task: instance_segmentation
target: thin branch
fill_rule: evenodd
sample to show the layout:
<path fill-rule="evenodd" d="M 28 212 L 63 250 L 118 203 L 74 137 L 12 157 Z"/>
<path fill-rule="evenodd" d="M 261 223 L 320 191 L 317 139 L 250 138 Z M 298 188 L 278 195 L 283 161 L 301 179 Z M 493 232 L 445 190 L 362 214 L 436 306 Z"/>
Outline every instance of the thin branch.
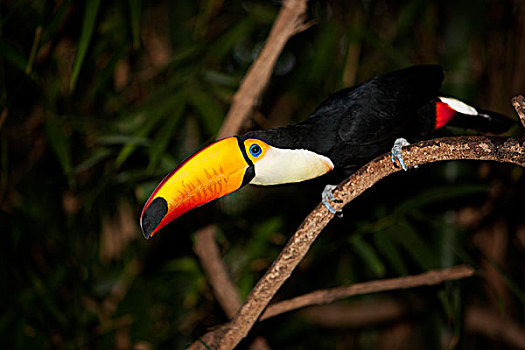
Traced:
<path fill-rule="evenodd" d="M 219 349 L 233 349 L 247 334 L 282 284 L 286 281 L 299 263 L 304 257 L 319 234 L 334 216 L 324 205 L 319 204 L 314 210 L 303 222 L 264 276 L 258 282 L 235 317 L 230 323 L 227 331 L 219 344 Z M 525 166 L 525 139 L 521 138 L 495 137 L 460 137 L 444 138 L 425 141 L 403 148 L 403 154 L 407 166 L 411 167 L 439 161 L 464 159 L 479 160 L 489 160 L 510 163 Z M 378 157 L 365 165 L 339 185 L 333 193 L 336 198 L 342 200 L 341 204 L 333 203 L 333 207 L 340 210 L 345 205 L 383 178 L 401 170 L 393 165 L 389 153 Z"/>
<path fill-rule="evenodd" d="M 198 257 L 205 272 L 208 281 L 218 302 L 221 306 L 230 320 L 242 304 L 238 289 L 231 279 L 220 253 L 214 234 L 216 229 L 216 225 L 209 225 L 197 231 L 194 247 L 194 250 Z M 226 327 L 222 327 L 212 332 L 209 332 L 199 340 L 193 343 L 188 349 L 205 349 L 204 344 L 217 342 L 226 331 Z M 249 346 L 249 350 L 266 350 L 270 349 L 265 339 L 261 337 L 256 337 Z"/>
<path fill-rule="evenodd" d="M 523 126 L 525 127 L 525 97 L 521 95 L 520 95 L 513 97 L 511 102 L 517 113 Z"/>
<path fill-rule="evenodd" d="M 233 320 L 220 328 L 222 336 L 211 339 L 207 346 L 223 349 L 232 349 L 244 338 L 280 287 L 307 253 L 309 248 L 321 231 L 334 216 L 320 203 L 314 210 L 303 222 L 275 261 L 266 273 L 259 281 Z M 440 161 L 465 159 L 480 160 L 490 160 L 515 164 L 525 166 L 525 142 L 523 138 L 487 137 L 457 137 L 424 141 L 408 147 L 403 150 L 405 162 L 409 167 Z M 400 170 L 393 166 L 389 154 L 385 154 L 368 163 L 340 184 L 334 192 L 335 197 L 342 200 L 341 204 L 331 203 L 336 209 L 340 209 L 367 189 L 383 178 Z M 516 109 L 524 107 L 525 101 L 517 101 L 515 105 Z"/>
<path fill-rule="evenodd" d="M 241 305 L 241 299 L 237 288 L 231 280 L 225 267 L 217 244 L 214 235 L 216 229 L 214 225 L 210 225 L 201 229 L 197 232 L 194 247 L 194 251 L 199 258 L 206 275 L 208 281 L 212 287 L 216 298 L 230 320 L 233 317 Z"/>
<path fill-rule="evenodd" d="M 307 7 L 306 0 L 285 0 L 278 15 L 262 50 L 244 78 L 238 91 L 233 97 L 233 103 L 218 134 L 218 139 L 237 134 L 246 118 L 261 95 L 269 80 L 275 64 L 281 52 L 289 38 L 301 31 L 309 27 L 309 25 L 304 23 L 304 16 Z"/>
<path fill-rule="evenodd" d="M 311 306 L 299 311 L 299 317 L 310 324 L 329 329 L 338 329 L 367 328 L 396 321 L 401 322 L 407 315 L 421 313 L 425 305 L 420 300 L 411 298 L 409 302 L 387 297 L 380 297 L 380 298 L 356 300 L 351 303 L 336 302 L 331 304 Z"/>
<path fill-rule="evenodd" d="M 271 317 L 300 308 L 312 305 L 327 304 L 339 299 L 346 298 L 351 296 L 381 292 L 385 291 L 440 284 L 445 281 L 465 278 L 473 275 L 475 271 L 474 269 L 465 265 L 461 265 L 455 267 L 438 270 L 429 271 L 421 274 L 403 277 L 359 283 L 348 286 L 343 286 L 324 290 L 320 290 L 270 305 L 260 317 L 259 321 L 265 320 Z"/>
<path fill-rule="evenodd" d="M 465 315 L 465 329 L 467 332 L 480 333 L 485 335 L 492 339 L 505 342 L 507 344 L 517 349 L 525 349 L 525 326 L 517 324 L 497 311 L 475 306 L 470 306 L 466 308 Z"/>

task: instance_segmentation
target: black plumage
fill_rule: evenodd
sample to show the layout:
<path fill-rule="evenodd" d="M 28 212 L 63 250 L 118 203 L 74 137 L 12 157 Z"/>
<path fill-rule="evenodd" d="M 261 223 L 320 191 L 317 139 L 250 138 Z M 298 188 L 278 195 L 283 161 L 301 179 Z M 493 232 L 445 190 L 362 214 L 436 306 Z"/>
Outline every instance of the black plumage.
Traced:
<path fill-rule="evenodd" d="M 328 98 L 303 122 L 281 128 L 248 132 L 240 137 L 231 137 L 214 142 L 191 156 L 164 178 L 148 199 L 141 214 L 141 226 L 147 239 L 172 220 L 192 209 L 232 192 L 249 183 L 257 185 L 272 185 L 305 181 L 323 175 L 335 168 L 337 174 L 346 173 L 362 165 L 378 155 L 389 151 L 397 138 L 405 138 L 412 141 L 426 137 L 450 121 L 487 130 L 503 131 L 515 123 L 508 118 L 491 112 L 481 112 L 455 99 L 438 97 L 443 78 L 443 72 L 440 66 L 414 66 L 371 79 L 359 85 L 339 91 Z M 323 203 L 334 213 L 326 199 L 330 194 L 329 189 L 323 193 Z M 400 156 L 396 155 L 403 167 Z"/>
<path fill-rule="evenodd" d="M 442 68 L 436 65 L 422 65 L 407 68 L 374 78 L 353 87 L 342 90 L 330 96 L 304 122 L 276 129 L 252 131 L 240 136 L 244 140 L 250 138 L 259 139 L 275 147 L 287 149 L 306 149 L 328 157 L 337 168 L 351 169 L 360 166 L 378 155 L 389 151 L 396 139 L 402 137 L 411 141 L 420 140 L 436 130 L 436 104 L 439 100 L 438 95 L 444 76 Z M 464 115 L 455 112 L 454 119 L 463 124 L 475 126 L 479 121 L 484 127 L 485 131 L 494 125 L 496 132 L 502 132 L 514 124 L 512 120 L 491 112 L 484 112 L 483 116 Z"/>

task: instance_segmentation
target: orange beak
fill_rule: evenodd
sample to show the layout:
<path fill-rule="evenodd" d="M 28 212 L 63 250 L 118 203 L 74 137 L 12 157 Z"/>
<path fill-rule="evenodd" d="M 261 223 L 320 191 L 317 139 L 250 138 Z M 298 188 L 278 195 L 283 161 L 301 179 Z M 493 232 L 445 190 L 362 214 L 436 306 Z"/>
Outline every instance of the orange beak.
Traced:
<path fill-rule="evenodd" d="M 237 190 L 249 182 L 254 177 L 253 164 L 246 155 L 242 141 L 236 137 L 231 137 L 215 142 L 201 150 L 186 160 L 165 177 L 148 199 L 142 211 L 140 223 L 145 238 L 151 237 L 161 228 L 188 211 Z"/>

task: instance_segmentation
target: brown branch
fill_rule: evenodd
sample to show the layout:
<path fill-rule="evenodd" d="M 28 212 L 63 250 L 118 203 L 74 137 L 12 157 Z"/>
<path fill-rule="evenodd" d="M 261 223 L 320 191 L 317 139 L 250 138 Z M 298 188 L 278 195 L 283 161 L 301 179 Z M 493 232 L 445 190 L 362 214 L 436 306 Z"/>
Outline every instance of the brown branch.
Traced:
<path fill-rule="evenodd" d="M 496 311 L 474 306 L 470 306 L 466 308 L 465 317 L 465 330 L 468 332 L 483 334 L 494 340 L 502 341 L 516 349 L 525 349 L 525 327 L 515 323 L 510 319 L 502 315 Z"/>
<path fill-rule="evenodd" d="M 211 339 L 207 346 L 213 348 L 232 349 L 244 338 L 280 287 L 307 253 L 309 248 L 321 231 L 334 216 L 320 203 L 306 218 L 275 261 L 266 273 L 259 281 L 233 320 L 228 324 L 220 328 L 222 336 Z M 487 137 L 457 137 L 424 141 L 408 147 L 403 150 L 406 164 L 410 167 L 440 161 L 466 159 L 505 162 L 525 166 L 525 142 L 523 138 Z M 400 170 L 392 164 L 389 154 L 385 154 L 368 163 L 347 179 L 340 184 L 334 192 L 335 197 L 342 200 L 342 204 L 332 203 L 336 209 L 340 209 L 367 189 L 383 178 Z M 524 106 L 524 101 L 518 101 L 516 108 Z"/>
<path fill-rule="evenodd" d="M 512 98 L 512 104 L 516 111 L 518 115 L 523 126 L 525 127 L 525 97 L 521 95 L 519 95 Z"/>
<path fill-rule="evenodd" d="M 275 64 L 284 46 L 291 36 L 307 28 L 308 24 L 304 25 L 304 16 L 307 7 L 306 0 L 285 0 L 278 15 L 262 50 L 244 78 L 238 91 L 233 97 L 233 103 L 218 134 L 218 139 L 237 134 L 241 128 L 242 124 L 259 98 L 270 78 Z"/>
<path fill-rule="evenodd" d="M 247 334 L 282 284 L 287 280 L 295 268 L 304 257 L 321 231 L 334 216 L 320 203 L 306 218 L 267 272 L 258 282 L 237 314 L 231 322 L 220 329 L 224 335 L 216 342 L 217 336 L 205 346 L 216 348 L 218 344 L 219 349 L 233 349 Z M 525 159 L 524 140 L 520 138 L 456 137 L 458 138 L 446 138 L 424 141 L 408 147 L 404 150 L 405 163 L 410 167 L 439 161 L 464 159 L 481 160 L 490 160 L 515 164 L 525 166 Z M 334 192 L 334 196 L 341 200 L 341 204 L 333 203 L 333 207 L 338 210 L 383 178 L 400 170 L 393 166 L 388 153 L 375 159 L 368 163 L 340 184 Z M 521 119 L 525 105 L 525 99 L 516 96 L 512 102 Z M 197 342 L 190 348 L 197 348 Z"/>
<path fill-rule="evenodd" d="M 241 299 L 237 288 L 231 280 L 224 264 L 214 237 L 215 229 L 215 225 L 210 225 L 201 229 L 197 232 L 194 246 L 194 250 L 200 261 L 206 275 L 208 281 L 212 287 L 216 298 L 230 320 L 233 317 L 241 305 Z"/>
<path fill-rule="evenodd" d="M 461 265 L 455 267 L 438 270 L 429 271 L 421 274 L 403 277 L 359 283 L 348 286 L 343 286 L 324 290 L 320 290 L 270 305 L 260 317 L 259 321 L 296 309 L 316 304 L 327 304 L 339 299 L 357 295 L 381 292 L 385 291 L 440 284 L 446 281 L 460 279 L 472 276 L 475 272 L 474 269 L 465 265 Z"/>
<path fill-rule="evenodd" d="M 400 321 L 409 314 L 422 311 L 423 305 L 419 300 L 411 299 L 409 303 L 403 302 L 393 298 L 375 298 L 355 301 L 351 303 L 338 302 L 331 304 L 324 305 L 310 306 L 299 312 L 300 317 L 309 323 L 320 327 L 336 329 L 363 328 L 371 327 L 386 323 L 390 323 L 396 320 Z"/>
<path fill-rule="evenodd" d="M 203 350 L 216 349 L 216 345 L 224 335 L 228 329 L 229 324 L 225 324 L 216 329 L 208 332 L 201 337 L 196 341 L 195 341 L 189 346 L 184 349 L 186 350 Z"/>
<path fill-rule="evenodd" d="M 323 204 L 319 204 L 306 218 L 264 276 L 258 282 L 235 317 L 230 323 L 226 333 L 219 343 L 219 349 L 232 349 L 245 337 L 282 284 L 287 280 L 295 268 L 303 258 L 321 231 L 330 221 L 334 217 Z M 525 166 L 525 140 L 521 138 L 493 137 L 478 137 L 460 137 L 444 138 L 425 141 L 403 148 L 405 163 L 410 167 L 440 161 L 466 159 L 505 162 Z M 390 154 L 385 154 L 369 162 L 340 184 L 334 192 L 336 198 L 342 200 L 341 204 L 333 203 L 334 209 L 341 209 L 345 205 L 383 178 L 400 170 L 391 163 Z"/>

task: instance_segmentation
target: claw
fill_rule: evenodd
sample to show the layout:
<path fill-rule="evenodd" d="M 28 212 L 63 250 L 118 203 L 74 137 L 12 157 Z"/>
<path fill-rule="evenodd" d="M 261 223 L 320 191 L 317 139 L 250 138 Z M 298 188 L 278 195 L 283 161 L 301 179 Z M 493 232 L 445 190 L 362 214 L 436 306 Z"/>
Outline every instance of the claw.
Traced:
<path fill-rule="evenodd" d="M 325 207 L 333 214 L 336 214 L 339 210 L 334 209 L 330 204 L 329 201 L 331 201 L 335 203 L 342 203 L 343 201 L 335 198 L 332 192 L 337 186 L 327 184 L 329 185 L 326 185 L 322 193 L 322 202 Z"/>
<path fill-rule="evenodd" d="M 404 160 L 402 156 L 401 149 L 402 147 L 410 145 L 410 144 L 406 139 L 402 138 L 399 138 L 395 140 L 395 141 L 391 151 L 391 157 L 392 161 L 396 166 L 396 158 L 403 170 L 407 172 L 408 168 L 404 162 Z"/>

